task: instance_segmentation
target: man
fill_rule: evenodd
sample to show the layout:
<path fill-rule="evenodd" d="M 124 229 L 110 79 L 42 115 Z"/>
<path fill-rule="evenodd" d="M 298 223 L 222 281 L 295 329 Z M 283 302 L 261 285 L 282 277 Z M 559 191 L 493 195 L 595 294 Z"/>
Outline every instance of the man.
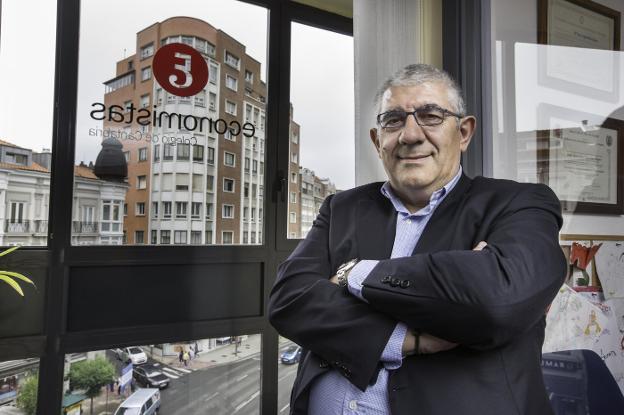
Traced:
<path fill-rule="evenodd" d="M 291 413 L 317 415 L 347 414 L 440 415 L 456 414 L 469 415 L 552 414 L 542 380 L 540 360 L 545 325 L 544 312 L 563 282 L 566 262 L 558 243 L 558 232 L 562 223 L 559 200 L 547 186 L 478 177 L 471 180 L 463 174 L 459 157 L 467 149 L 475 128 L 476 118 L 466 115 L 461 90 L 447 73 L 426 65 L 409 65 L 385 82 L 377 95 L 377 126 L 369 133 L 389 178 L 386 183 L 373 183 L 327 197 L 310 232 L 278 270 L 278 278 L 270 296 L 269 317 L 276 330 L 305 348 L 291 396 Z"/>

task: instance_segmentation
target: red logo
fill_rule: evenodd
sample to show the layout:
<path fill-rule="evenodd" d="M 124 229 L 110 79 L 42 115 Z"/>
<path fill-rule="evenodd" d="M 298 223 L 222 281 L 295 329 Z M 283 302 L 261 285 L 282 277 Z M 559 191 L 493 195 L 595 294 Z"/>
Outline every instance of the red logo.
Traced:
<path fill-rule="evenodd" d="M 190 46 L 182 43 L 171 43 L 159 48 L 153 59 L 153 73 L 158 82 L 166 91 L 177 96 L 186 97 L 195 95 L 203 89 L 207 83 L 208 79 L 208 67 L 205 60 L 200 53 Z"/>

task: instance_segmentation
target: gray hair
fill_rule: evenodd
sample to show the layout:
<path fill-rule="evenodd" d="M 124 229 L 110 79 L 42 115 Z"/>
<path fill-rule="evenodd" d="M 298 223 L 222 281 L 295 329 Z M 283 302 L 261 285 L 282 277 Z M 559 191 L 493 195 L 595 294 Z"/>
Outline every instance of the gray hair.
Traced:
<path fill-rule="evenodd" d="M 385 92 L 392 87 L 405 86 L 415 86 L 426 83 L 438 82 L 444 84 L 447 88 L 449 102 L 454 107 L 453 110 L 458 114 L 465 115 L 466 110 L 463 92 L 453 77 L 445 71 L 427 64 L 410 64 L 396 72 L 383 83 L 375 95 L 374 104 L 378 114 L 381 110 L 381 104 L 382 98 Z"/>

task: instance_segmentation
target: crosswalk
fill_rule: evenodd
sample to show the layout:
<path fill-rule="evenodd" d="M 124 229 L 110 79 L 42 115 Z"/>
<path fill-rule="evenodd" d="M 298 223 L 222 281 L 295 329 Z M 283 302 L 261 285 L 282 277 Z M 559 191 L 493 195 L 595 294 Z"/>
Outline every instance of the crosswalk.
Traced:
<path fill-rule="evenodd" d="M 186 374 L 190 374 L 197 369 L 191 368 L 175 367 L 162 364 L 154 361 L 153 366 L 158 367 L 162 372 L 165 375 L 171 379 L 178 379 Z"/>

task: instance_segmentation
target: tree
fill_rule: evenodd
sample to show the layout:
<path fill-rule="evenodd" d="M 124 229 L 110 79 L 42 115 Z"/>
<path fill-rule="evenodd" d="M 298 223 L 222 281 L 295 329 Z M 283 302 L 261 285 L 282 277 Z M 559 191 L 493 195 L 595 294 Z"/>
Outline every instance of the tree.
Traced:
<path fill-rule="evenodd" d="M 85 390 L 85 395 L 90 398 L 90 413 L 93 413 L 93 399 L 99 395 L 102 387 L 109 384 L 114 380 L 115 374 L 115 367 L 103 357 L 98 357 L 92 360 L 86 360 L 72 364 L 69 375 L 70 384 L 72 389 L 80 389 Z"/>
<path fill-rule="evenodd" d="M 24 411 L 26 415 L 34 415 L 36 412 L 37 402 L 38 378 L 37 374 L 32 376 L 28 377 L 21 387 L 19 389 L 19 394 L 17 398 L 17 406 Z"/>

